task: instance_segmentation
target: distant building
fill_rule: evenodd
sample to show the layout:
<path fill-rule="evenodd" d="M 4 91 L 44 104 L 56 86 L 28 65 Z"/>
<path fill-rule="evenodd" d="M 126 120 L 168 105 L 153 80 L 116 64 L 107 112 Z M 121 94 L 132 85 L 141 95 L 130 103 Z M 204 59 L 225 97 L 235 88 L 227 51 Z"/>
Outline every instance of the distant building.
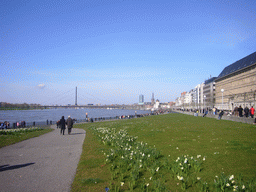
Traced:
<path fill-rule="evenodd" d="M 222 109 L 229 110 L 233 110 L 237 106 L 241 105 L 244 109 L 245 106 L 255 106 L 256 104 L 255 99 L 256 101 L 256 52 L 255 52 L 239 60 L 234 63 L 227 66 L 219 75 L 215 81 L 216 82 L 215 89 L 215 104 L 217 108 Z M 223 101 L 223 106 L 222 104 Z"/>
<path fill-rule="evenodd" d="M 139 95 L 139 105 L 143 105 L 144 103 L 144 95 Z"/>
<path fill-rule="evenodd" d="M 154 97 L 154 93 L 152 93 L 151 105 L 154 105 L 155 103 Z"/>
<path fill-rule="evenodd" d="M 204 98 L 204 102 L 203 102 L 205 107 L 208 108 L 213 108 L 215 103 L 215 81 L 216 77 L 213 77 L 209 79 L 204 82 L 203 92 Z"/>
<path fill-rule="evenodd" d="M 158 109 L 160 104 L 159 100 L 157 99 L 155 103 L 153 108 L 156 109 Z"/>

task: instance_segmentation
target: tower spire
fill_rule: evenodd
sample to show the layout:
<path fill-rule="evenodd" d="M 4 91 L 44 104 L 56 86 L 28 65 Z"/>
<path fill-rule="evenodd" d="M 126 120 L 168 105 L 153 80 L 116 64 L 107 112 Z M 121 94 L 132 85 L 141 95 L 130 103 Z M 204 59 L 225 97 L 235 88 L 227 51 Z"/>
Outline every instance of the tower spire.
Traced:
<path fill-rule="evenodd" d="M 77 105 L 77 88 L 76 86 L 75 99 L 75 105 Z"/>

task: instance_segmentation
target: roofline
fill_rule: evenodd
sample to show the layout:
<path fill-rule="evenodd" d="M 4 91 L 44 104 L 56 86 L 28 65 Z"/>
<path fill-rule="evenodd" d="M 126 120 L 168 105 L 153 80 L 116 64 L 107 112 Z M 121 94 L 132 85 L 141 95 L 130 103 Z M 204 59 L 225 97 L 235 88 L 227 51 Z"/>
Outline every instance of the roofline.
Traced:
<path fill-rule="evenodd" d="M 215 80 L 215 82 L 219 81 L 227 77 L 239 72 L 243 70 L 245 70 L 254 66 L 256 66 L 256 62 L 254 63 L 249 66 L 243 68 L 235 71 L 226 75 L 221 77 L 217 77 Z"/>

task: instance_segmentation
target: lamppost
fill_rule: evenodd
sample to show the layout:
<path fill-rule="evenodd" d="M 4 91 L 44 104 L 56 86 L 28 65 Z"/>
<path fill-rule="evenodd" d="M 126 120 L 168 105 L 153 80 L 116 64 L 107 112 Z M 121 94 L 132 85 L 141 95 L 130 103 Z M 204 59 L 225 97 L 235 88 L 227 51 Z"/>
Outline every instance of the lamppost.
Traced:
<path fill-rule="evenodd" d="M 223 109 L 223 95 L 224 89 L 221 89 L 222 95 L 222 111 Z"/>
<path fill-rule="evenodd" d="M 204 95 L 204 109 L 205 107 L 205 101 L 206 95 Z"/>

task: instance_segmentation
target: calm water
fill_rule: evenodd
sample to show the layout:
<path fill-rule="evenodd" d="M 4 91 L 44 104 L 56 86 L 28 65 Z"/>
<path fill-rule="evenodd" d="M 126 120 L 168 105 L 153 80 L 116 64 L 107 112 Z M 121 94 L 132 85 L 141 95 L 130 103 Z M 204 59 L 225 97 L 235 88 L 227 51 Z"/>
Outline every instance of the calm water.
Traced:
<path fill-rule="evenodd" d="M 132 110 L 128 110 L 114 109 L 110 110 L 106 109 L 63 109 L 59 108 L 61 109 L 55 109 L 33 110 L 7 110 L 9 111 L 0 110 L 0 122 L 5 121 L 7 121 L 11 123 L 14 122 L 26 121 L 27 122 L 46 122 L 46 120 L 52 121 L 56 121 L 60 119 L 63 115 L 66 119 L 70 114 L 71 118 L 81 119 L 85 119 L 87 112 L 89 118 L 109 117 L 113 117 L 123 115 L 135 115 L 135 111 L 137 111 L 137 114 L 141 114 L 150 113 L 150 111 Z"/>

